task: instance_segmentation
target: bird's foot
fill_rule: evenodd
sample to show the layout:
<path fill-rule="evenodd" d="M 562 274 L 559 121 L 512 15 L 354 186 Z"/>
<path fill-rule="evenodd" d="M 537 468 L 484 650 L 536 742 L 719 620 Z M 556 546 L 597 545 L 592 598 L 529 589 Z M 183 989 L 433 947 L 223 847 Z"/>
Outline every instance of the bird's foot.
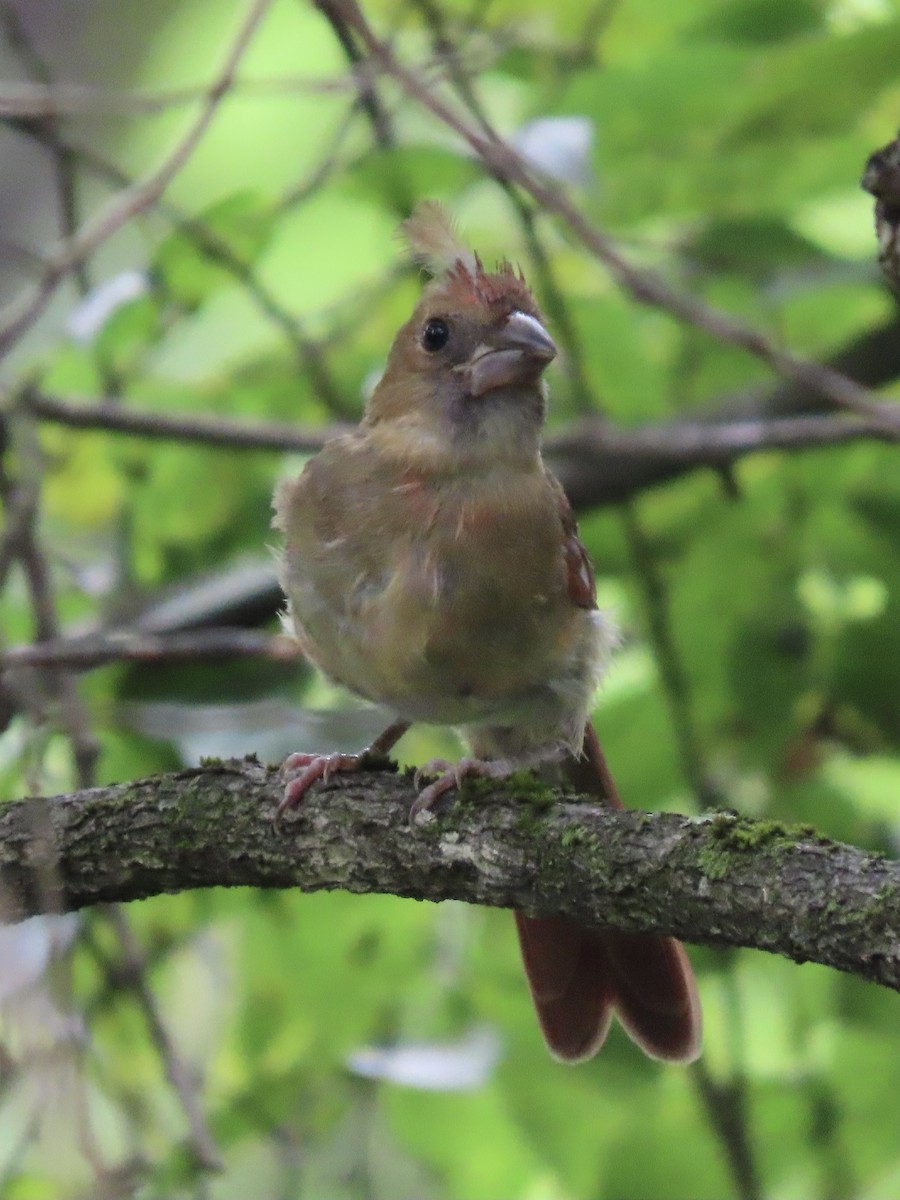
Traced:
<path fill-rule="evenodd" d="M 364 769 L 388 766 L 388 754 L 409 727 L 409 723 L 398 719 L 381 732 L 366 748 L 357 753 L 334 752 L 329 754 L 295 753 L 288 756 L 281 768 L 281 774 L 287 780 L 283 797 L 275 813 L 274 823 L 277 829 L 285 812 L 299 806 L 312 784 L 319 780 L 326 782 L 335 774 L 357 772 Z"/>
<path fill-rule="evenodd" d="M 423 780 L 429 778 L 433 779 L 437 776 L 443 777 L 447 773 L 453 771 L 457 764 L 442 758 L 433 758 L 415 769 L 413 778 L 415 788 L 419 791 L 423 786 Z"/>
<path fill-rule="evenodd" d="M 282 765 L 281 774 L 287 780 L 283 797 L 275 813 L 274 824 L 278 827 L 285 812 L 298 807 L 312 784 L 319 780 L 326 782 L 336 773 L 348 773 L 361 770 L 369 751 L 356 754 L 335 752 L 327 754 L 297 753 L 289 755 Z"/>
<path fill-rule="evenodd" d="M 507 779 L 514 769 L 510 763 L 500 760 L 489 760 L 474 758 L 463 758 L 454 764 L 438 759 L 430 761 L 416 771 L 415 781 L 418 788 L 421 777 L 441 772 L 440 777 L 420 791 L 410 810 L 409 817 L 410 824 L 416 824 L 422 814 L 431 812 L 435 806 L 444 796 L 460 787 L 465 778 L 495 779 Z"/>

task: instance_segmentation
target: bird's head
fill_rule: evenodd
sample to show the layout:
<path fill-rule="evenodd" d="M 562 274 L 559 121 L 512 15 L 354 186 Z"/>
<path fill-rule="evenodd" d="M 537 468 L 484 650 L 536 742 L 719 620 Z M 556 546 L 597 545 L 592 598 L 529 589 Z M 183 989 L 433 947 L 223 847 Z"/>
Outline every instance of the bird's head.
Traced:
<path fill-rule="evenodd" d="M 396 421 L 396 430 L 416 431 L 429 442 L 438 439 L 447 451 L 470 457 L 536 455 L 547 400 L 541 373 L 556 355 L 556 347 L 544 325 L 539 308 L 521 273 L 504 261 L 492 273 L 485 270 L 478 256 L 461 245 L 443 209 L 434 202 L 423 202 L 401 228 L 411 251 L 433 277 L 411 317 L 394 338 L 383 378 L 373 394 L 365 419 L 369 426 Z"/>

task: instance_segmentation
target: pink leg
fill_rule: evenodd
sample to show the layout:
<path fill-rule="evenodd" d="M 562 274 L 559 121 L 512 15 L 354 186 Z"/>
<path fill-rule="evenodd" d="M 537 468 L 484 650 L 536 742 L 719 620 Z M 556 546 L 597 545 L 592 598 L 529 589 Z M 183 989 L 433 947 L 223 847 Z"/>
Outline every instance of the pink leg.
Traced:
<path fill-rule="evenodd" d="M 295 753 L 288 756 L 282 767 L 282 774 L 288 778 L 283 797 L 276 811 L 274 822 L 279 827 L 283 815 L 286 811 L 299 806 L 306 792 L 319 778 L 326 782 L 336 773 L 346 773 L 358 771 L 375 764 L 373 760 L 384 759 L 410 726 L 409 722 L 397 721 L 384 730 L 368 747 L 356 754 L 336 752 L 328 754 Z"/>

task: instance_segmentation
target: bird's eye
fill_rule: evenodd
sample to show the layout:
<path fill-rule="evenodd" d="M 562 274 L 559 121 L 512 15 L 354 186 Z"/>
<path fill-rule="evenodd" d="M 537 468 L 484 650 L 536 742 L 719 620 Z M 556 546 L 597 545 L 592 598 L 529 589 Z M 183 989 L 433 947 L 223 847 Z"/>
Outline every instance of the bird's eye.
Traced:
<path fill-rule="evenodd" d="M 425 324 L 422 335 L 422 344 L 426 351 L 433 353 L 438 351 L 444 347 L 448 341 L 450 332 L 447 322 L 441 318 L 431 318 Z"/>

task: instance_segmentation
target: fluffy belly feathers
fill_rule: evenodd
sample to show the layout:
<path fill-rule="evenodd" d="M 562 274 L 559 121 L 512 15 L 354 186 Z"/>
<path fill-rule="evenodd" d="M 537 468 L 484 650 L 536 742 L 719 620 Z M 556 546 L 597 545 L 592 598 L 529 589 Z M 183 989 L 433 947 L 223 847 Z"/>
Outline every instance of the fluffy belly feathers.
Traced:
<path fill-rule="evenodd" d="M 407 510 L 408 485 L 396 488 L 397 506 L 379 505 L 378 530 L 372 528 L 370 510 L 356 503 L 352 481 L 340 506 L 330 503 L 327 538 L 319 524 L 315 473 L 306 473 L 279 493 L 277 522 L 287 532 L 291 553 L 282 561 L 282 582 L 290 601 L 290 619 L 302 647 L 326 674 L 362 697 L 386 705 L 408 720 L 465 727 L 526 725 L 533 734 L 535 721 L 541 722 L 540 740 L 550 743 L 577 739 L 607 657 L 612 637 L 598 611 L 576 607 L 568 597 L 561 528 L 540 490 L 541 478 L 526 477 L 516 492 L 521 505 L 533 505 L 536 519 L 522 522 L 521 511 L 512 513 L 505 531 L 503 514 L 483 496 L 491 481 L 470 482 L 464 493 L 433 496 L 423 523 L 421 495 L 415 515 Z M 385 537 L 384 521 L 391 520 L 390 537 Z M 484 543 L 473 555 L 472 541 Z M 338 528 L 334 511 L 344 514 Z"/>
<path fill-rule="evenodd" d="M 425 571 L 402 563 L 383 580 L 359 576 L 337 606 L 317 582 L 315 570 L 294 572 L 291 612 L 295 632 L 308 654 L 327 675 L 362 697 L 386 705 L 408 720 L 460 726 L 531 724 L 536 713 L 546 729 L 546 742 L 577 740 L 607 659 L 614 635 L 598 612 L 550 603 L 543 593 L 516 596 L 515 603 L 501 605 L 491 582 L 457 579 L 434 563 Z"/>

